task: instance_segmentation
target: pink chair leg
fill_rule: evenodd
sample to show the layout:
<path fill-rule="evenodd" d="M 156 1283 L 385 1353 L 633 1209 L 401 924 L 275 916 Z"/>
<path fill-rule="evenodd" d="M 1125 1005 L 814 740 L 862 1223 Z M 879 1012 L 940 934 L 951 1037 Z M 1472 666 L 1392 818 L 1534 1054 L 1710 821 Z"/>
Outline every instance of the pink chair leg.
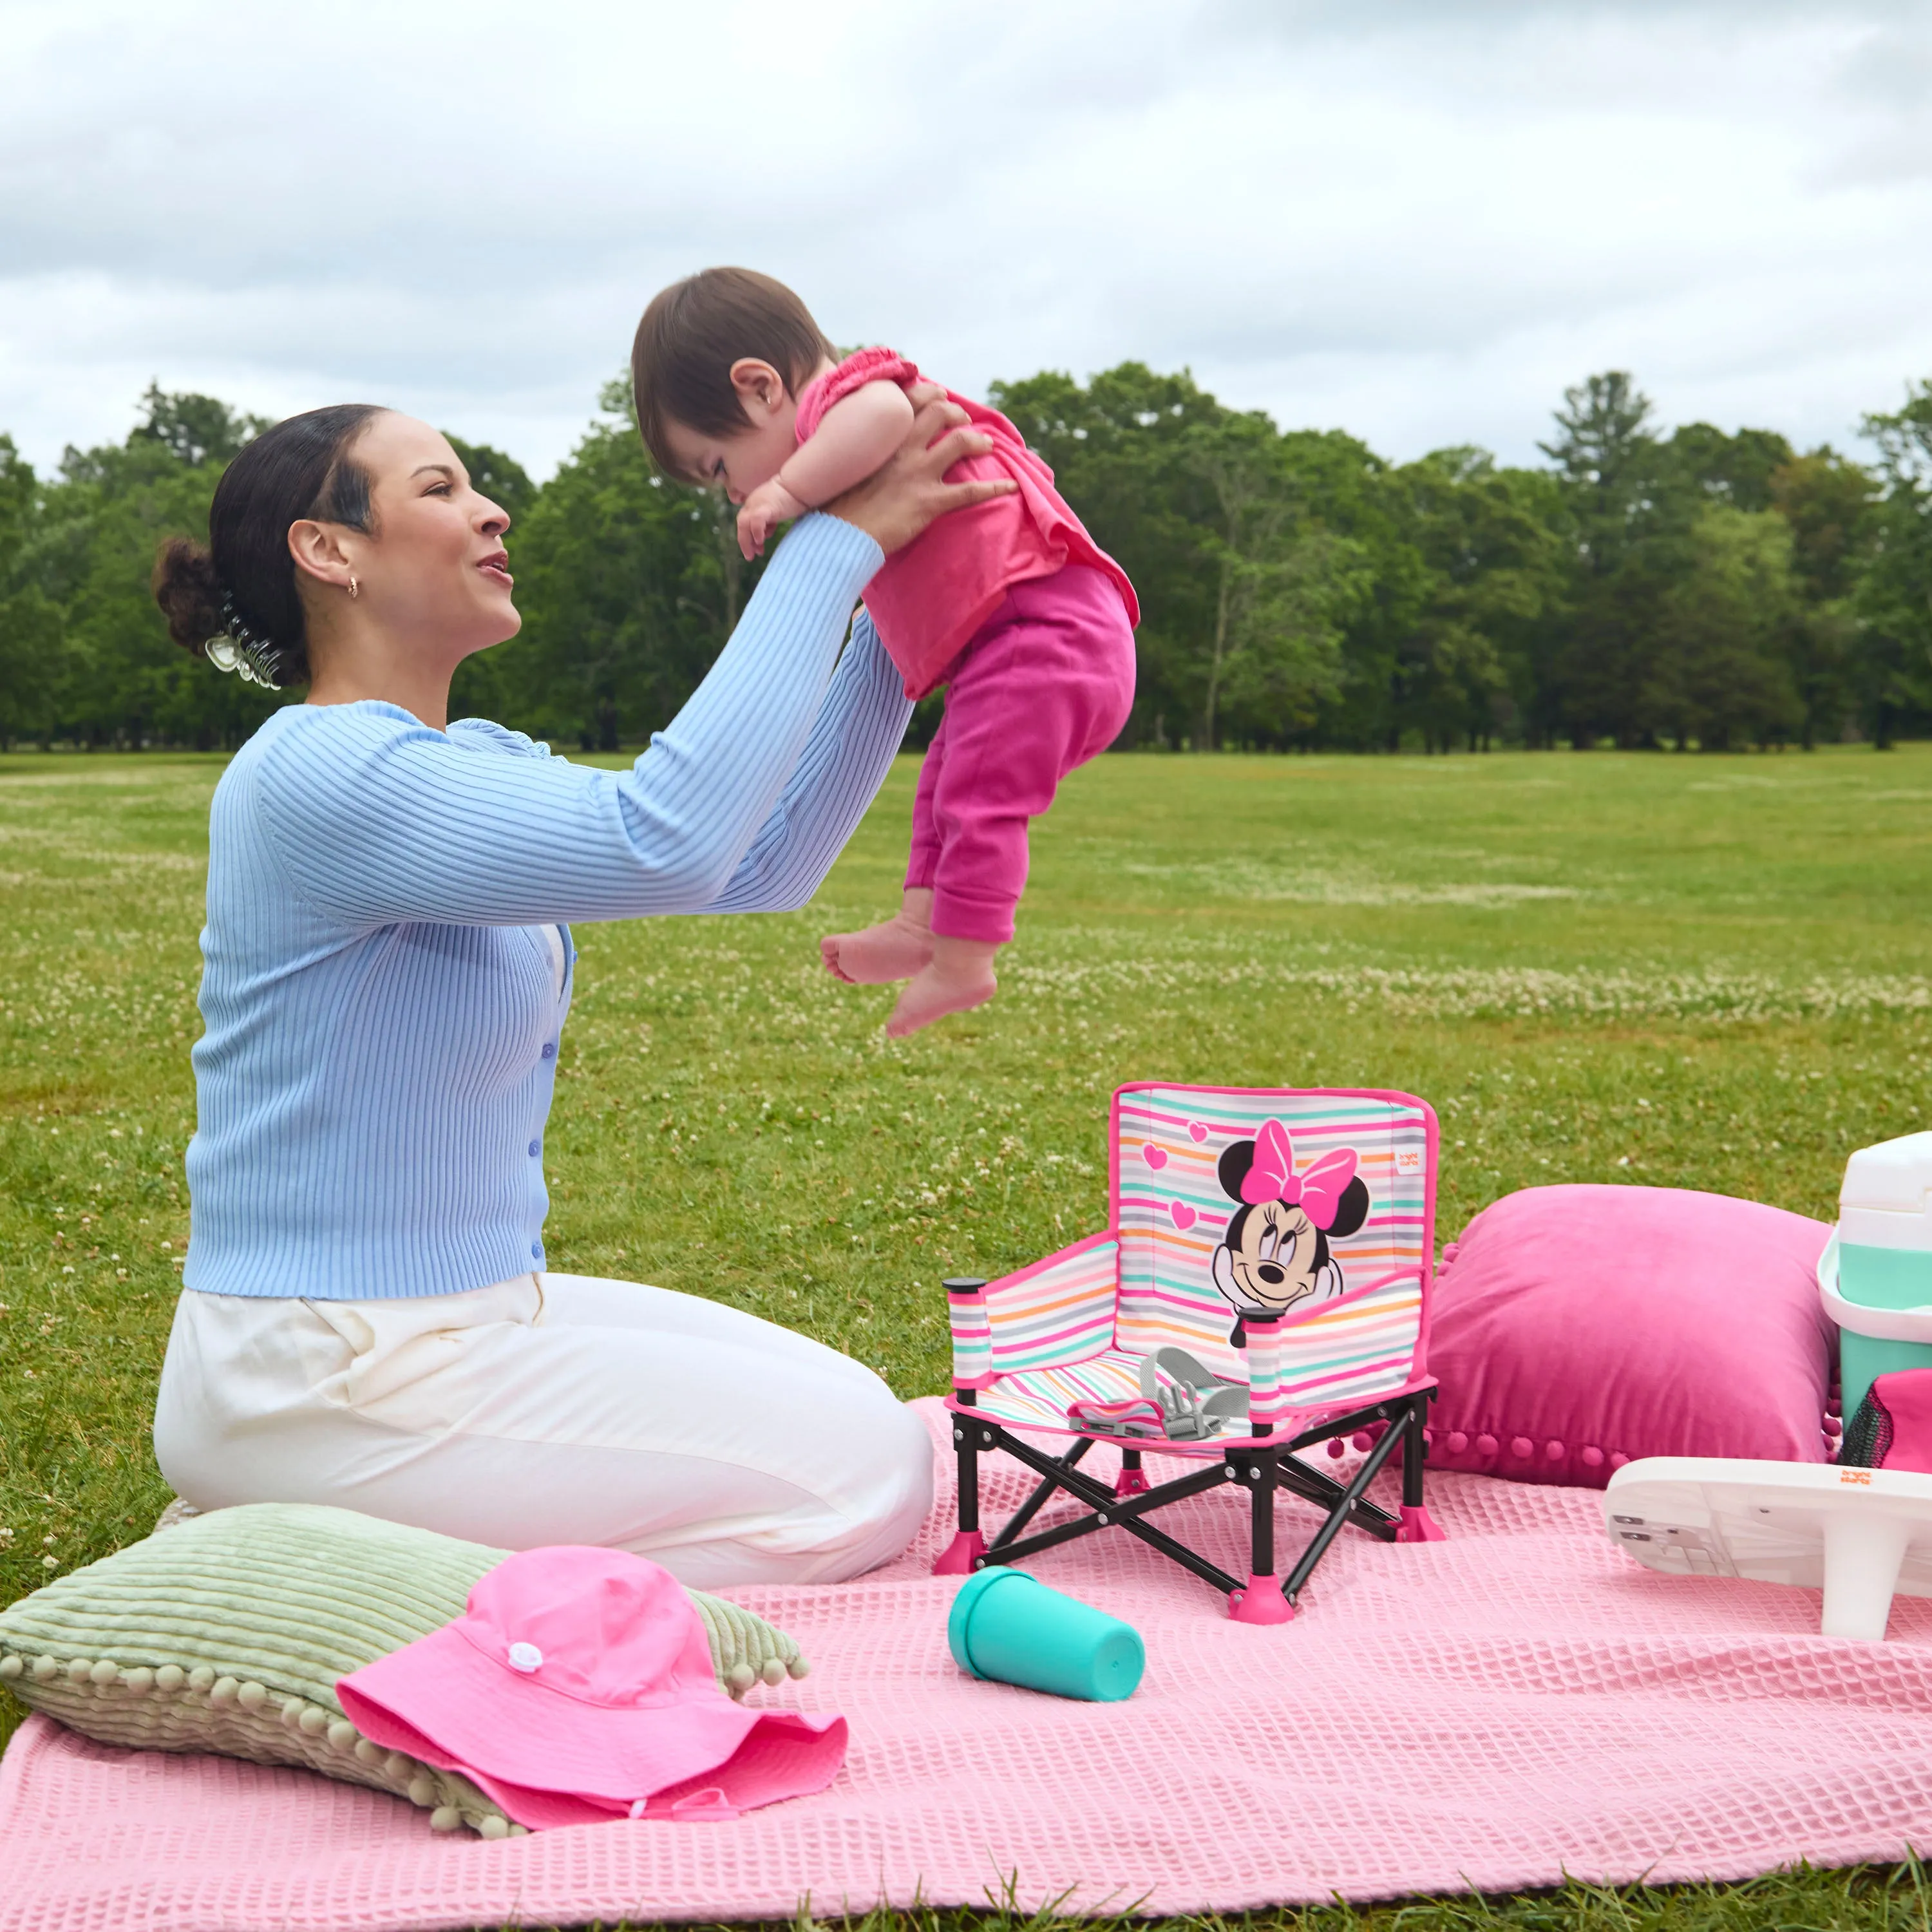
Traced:
<path fill-rule="evenodd" d="M 977 1559 L 984 1556 L 987 1545 L 982 1532 L 977 1530 L 958 1532 L 932 1564 L 932 1574 L 938 1575 L 964 1575 L 973 1573 Z"/>
<path fill-rule="evenodd" d="M 1251 1575 L 1245 1588 L 1232 1592 L 1228 1598 L 1228 1614 L 1232 1621 L 1256 1624 L 1280 1624 L 1292 1620 L 1296 1613 L 1281 1591 L 1280 1578 L 1275 1576 Z"/>
<path fill-rule="evenodd" d="M 1428 1543 L 1447 1540 L 1446 1534 L 1434 1520 L 1424 1505 L 1400 1505 L 1396 1541 L 1406 1544 Z"/>

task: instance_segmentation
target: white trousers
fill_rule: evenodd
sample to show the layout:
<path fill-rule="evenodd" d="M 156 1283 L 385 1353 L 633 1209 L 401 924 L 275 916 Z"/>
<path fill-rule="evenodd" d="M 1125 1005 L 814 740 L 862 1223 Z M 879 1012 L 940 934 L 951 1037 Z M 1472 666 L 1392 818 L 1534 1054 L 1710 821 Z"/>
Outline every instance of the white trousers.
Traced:
<path fill-rule="evenodd" d="M 636 1283 L 550 1273 L 454 1295 L 357 1301 L 181 1294 L 163 1372 L 153 1433 L 160 1471 L 182 1497 L 203 1509 L 265 1500 L 334 1504 L 502 1548 L 574 1543 L 622 1548 L 649 1556 L 692 1586 L 831 1581 L 858 1575 L 899 1553 L 922 1522 L 931 1501 L 932 1450 L 926 1429 L 869 1369 L 807 1337 L 711 1301 Z"/>

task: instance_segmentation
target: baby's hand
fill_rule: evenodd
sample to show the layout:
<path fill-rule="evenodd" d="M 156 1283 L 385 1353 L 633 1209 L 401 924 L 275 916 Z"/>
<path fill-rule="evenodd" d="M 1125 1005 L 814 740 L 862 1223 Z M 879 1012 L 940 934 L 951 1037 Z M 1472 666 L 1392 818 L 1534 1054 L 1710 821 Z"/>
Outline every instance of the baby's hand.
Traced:
<path fill-rule="evenodd" d="M 736 525 L 741 552 L 748 561 L 760 554 L 770 532 L 779 524 L 792 520 L 806 514 L 809 506 L 801 502 L 775 477 L 752 492 L 740 509 Z"/>

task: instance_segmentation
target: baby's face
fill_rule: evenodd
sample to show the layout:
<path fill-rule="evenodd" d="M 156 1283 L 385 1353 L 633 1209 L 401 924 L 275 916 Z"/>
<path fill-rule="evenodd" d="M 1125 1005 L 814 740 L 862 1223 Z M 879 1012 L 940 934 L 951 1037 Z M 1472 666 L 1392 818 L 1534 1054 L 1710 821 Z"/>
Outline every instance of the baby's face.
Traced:
<path fill-rule="evenodd" d="M 787 394 L 770 410 L 753 405 L 758 419 L 727 437 L 706 435 L 675 422 L 668 426 L 666 438 L 684 476 L 704 485 L 722 488 L 732 504 L 740 505 L 755 490 L 776 476 L 796 449 L 796 400 Z"/>

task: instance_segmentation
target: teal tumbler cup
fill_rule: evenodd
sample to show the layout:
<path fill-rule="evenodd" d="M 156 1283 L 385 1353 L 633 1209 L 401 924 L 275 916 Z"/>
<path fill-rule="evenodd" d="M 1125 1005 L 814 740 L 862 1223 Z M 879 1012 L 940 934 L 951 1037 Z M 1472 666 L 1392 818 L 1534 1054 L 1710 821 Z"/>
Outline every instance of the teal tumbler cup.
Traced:
<path fill-rule="evenodd" d="M 1129 1697 L 1139 1684 L 1145 1664 L 1142 1636 L 1130 1626 L 1038 1582 L 1028 1572 L 995 1565 L 975 1572 L 962 1584 L 954 1600 L 947 1626 L 950 1647 L 959 1666 L 975 1678 L 994 1679 L 1063 1696 L 1093 1701 L 1115 1701 Z"/>

